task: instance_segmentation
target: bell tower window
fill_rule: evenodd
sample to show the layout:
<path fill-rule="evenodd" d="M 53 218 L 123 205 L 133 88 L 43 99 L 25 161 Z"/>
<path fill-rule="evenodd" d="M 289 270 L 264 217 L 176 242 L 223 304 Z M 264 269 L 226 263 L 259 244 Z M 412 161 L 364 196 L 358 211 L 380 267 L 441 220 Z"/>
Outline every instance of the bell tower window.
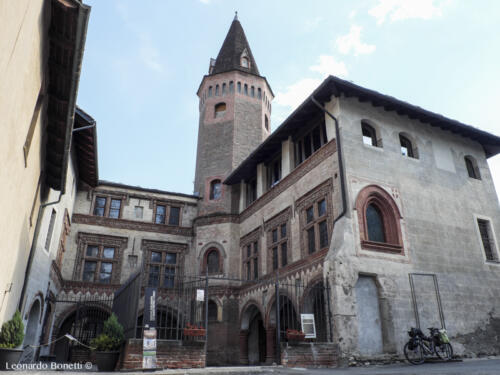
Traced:
<path fill-rule="evenodd" d="M 245 68 L 249 68 L 249 59 L 246 57 L 242 57 L 241 61 L 241 65 Z"/>

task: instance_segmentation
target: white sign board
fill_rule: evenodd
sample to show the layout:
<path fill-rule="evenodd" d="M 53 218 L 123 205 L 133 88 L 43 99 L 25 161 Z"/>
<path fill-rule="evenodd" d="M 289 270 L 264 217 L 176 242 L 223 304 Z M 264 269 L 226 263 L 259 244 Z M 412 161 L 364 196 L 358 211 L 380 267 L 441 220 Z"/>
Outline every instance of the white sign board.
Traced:
<path fill-rule="evenodd" d="M 305 334 L 305 338 L 316 338 L 315 322 L 314 315 L 315 314 L 301 314 L 301 322 L 302 330 Z"/>
<path fill-rule="evenodd" d="M 204 299 L 204 290 L 202 289 L 197 289 L 196 301 L 204 301 L 205 297 Z"/>

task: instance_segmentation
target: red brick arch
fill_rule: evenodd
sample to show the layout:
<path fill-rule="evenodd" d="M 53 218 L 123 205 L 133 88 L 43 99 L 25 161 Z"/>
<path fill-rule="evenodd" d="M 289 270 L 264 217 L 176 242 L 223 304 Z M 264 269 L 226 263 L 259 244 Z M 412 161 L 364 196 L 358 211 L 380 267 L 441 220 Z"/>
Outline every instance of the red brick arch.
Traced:
<path fill-rule="evenodd" d="M 375 185 L 369 185 L 362 189 L 358 194 L 355 206 L 357 211 L 361 246 L 364 249 L 375 250 L 392 253 L 404 254 L 404 250 L 402 236 L 400 221 L 402 217 L 399 209 L 389 193 L 380 187 Z M 369 241 L 368 232 L 366 217 L 367 206 L 372 204 L 378 208 L 381 214 L 384 228 L 385 242 L 381 242 Z"/>

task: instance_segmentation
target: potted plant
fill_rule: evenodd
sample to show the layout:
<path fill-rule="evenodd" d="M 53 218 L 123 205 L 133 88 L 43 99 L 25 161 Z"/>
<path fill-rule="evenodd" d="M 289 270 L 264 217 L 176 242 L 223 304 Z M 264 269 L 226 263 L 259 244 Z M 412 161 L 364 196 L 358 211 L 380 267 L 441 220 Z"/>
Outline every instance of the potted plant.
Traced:
<path fill-rule="evenodd" d="M 287 329 L 286 334 L 287 339 L 290 341 L 303 341 L 305 338 L 305 334 L 304 332 L 292 329 Z"/>
<path fill-rule="evenodd" d="M 113 371 L 119 358 L 120 348 L 124 340 L 124 331 L 122 326 L 118 321 L 116 315 L 113 313 L 104 323 L 103 332 L 97 337 L 91 341 L 91 346 L 93 349 L 93 356 L 95 364 L 98 366 L 99 371 Z"/>
<path fill-rule="evenodd" d="M 6 370 L 8 364 L 10 368 L 12 364 L 17 364 L 19 361 L 23 350 L 18 347 L 22 344 L 24 337 L 24 325 L 23 325 L 20 312 L 16 311 L 12 319 L 3 324 L 0 333 L 0 370 Z"/>
<path fill-rule="evenodd" d="M 196 325 L 192 325 L 189 323 L 187 323 L 187 327 L 183 329 L 184 333 L 184 336 L 191 337 L 198 337 L 205 336 L 206 332 L 206 331 L 204 328 L 195 326 Z"/>

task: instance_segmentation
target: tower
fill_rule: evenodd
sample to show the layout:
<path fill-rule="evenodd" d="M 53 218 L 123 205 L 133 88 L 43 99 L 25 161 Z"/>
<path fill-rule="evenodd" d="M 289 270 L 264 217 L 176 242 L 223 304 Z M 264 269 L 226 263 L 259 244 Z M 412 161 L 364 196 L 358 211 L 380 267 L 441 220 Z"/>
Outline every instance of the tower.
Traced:
<path fill-rule="evenodd" d="M 201 196 L 200 214 L 219 213 L 230 213 L 235 211 L 238 204 L 238 193 L 232 192 L 230 187 L 223 184 L 224 180 L 270 133 L 271 102 L 274 96 L 266 78 L 261 76 L 242 27 L 236 15 L 216 59 L 210 59 L 209 72 L 203 78 L 197 93 L 199 100 L 199 127 L 194 191 Z"/>

